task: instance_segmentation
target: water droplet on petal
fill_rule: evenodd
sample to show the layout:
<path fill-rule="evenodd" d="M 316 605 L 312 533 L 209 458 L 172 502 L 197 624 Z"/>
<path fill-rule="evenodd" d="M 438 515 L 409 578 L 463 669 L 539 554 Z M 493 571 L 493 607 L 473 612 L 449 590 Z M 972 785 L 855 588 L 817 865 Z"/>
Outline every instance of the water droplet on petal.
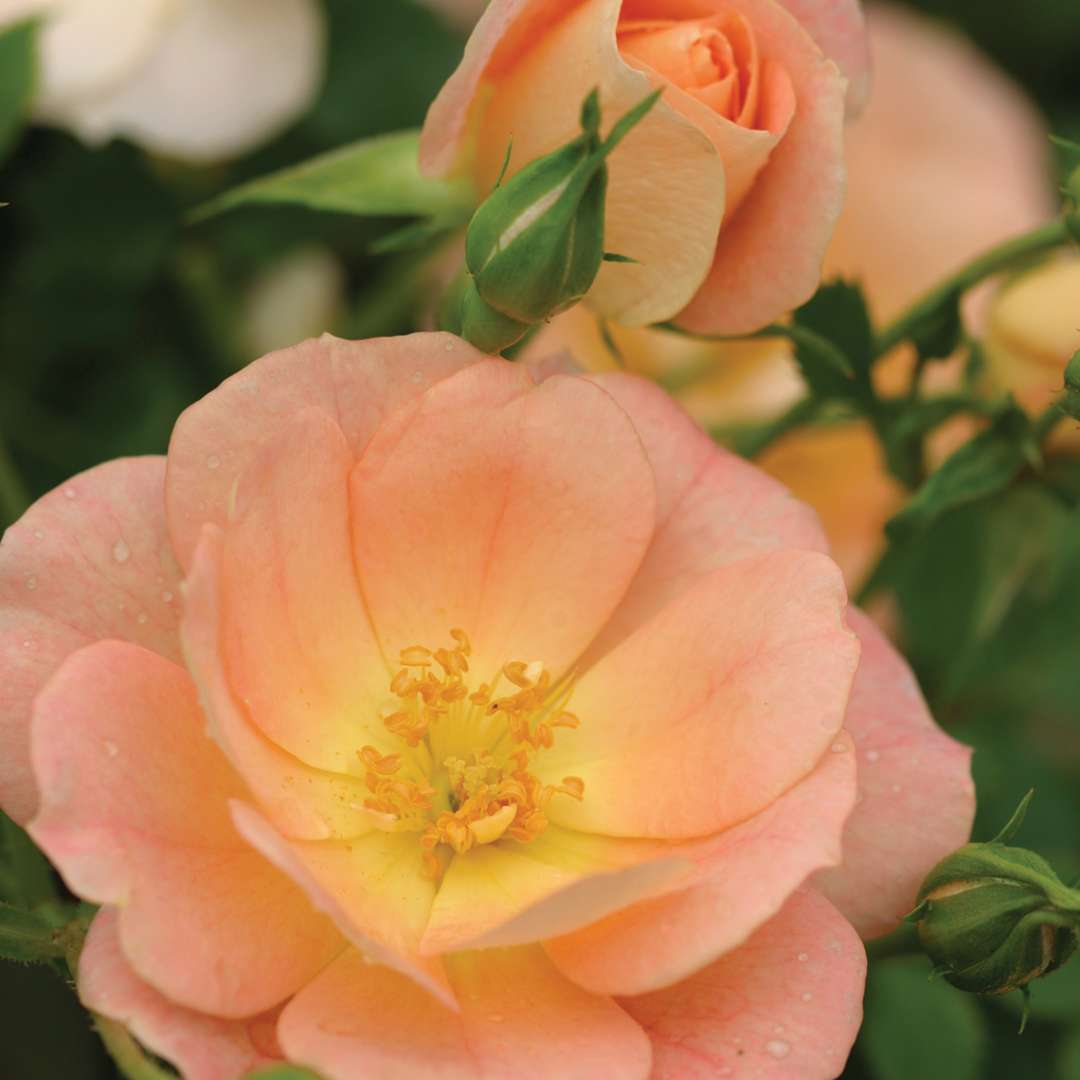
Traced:
<path fill-rule="evenodd" d="M 894 784 L 891 789 L 894 794 L 898 794 L 902 791 L 902 787 L 898 784 Z"/>
<path fill-rule="evenodd" d="M 103 746 L 105 751 L 110 758 L 116 758 L 119 754 L 119 748 L 116 743 L 107 739 L 103 741 Z"/>
<path fill-rule="evenodd" d="M 145 625 L 148 621 L 149 617 L 144 611 L 143 613 L 139 613 L 136 620 L 138 624 Z"/>
<path fill-rule="evenodd" d="M 798 961 L 802 963 L 808 962 L 809 958 L 808 954 L 804 952 L 800 952 L 797 957 Z"/>
<path fill-rule="evenodd" d="M 70 500 L 76 499 L 77 494 L 76 490 L 73 486 L 68 486 L 63 489 L 63 496 Z"/>
<path fill-rule="evenodd" d="M 847 749 L 846 745 L 843 741 L 839 741 L 832 744 L 831 749 L 832 752 L 837 754 L 842 753 Z"/>
<path fill-rule="evenodd" d="M 813 996 L 812 992 L 806 991 L 801 996 L 801 1000 L 804 1002 L 808 1002 L 812 1000 Z"/>
<path fill-rule="evenodd" d="M 120 539 L 113 546 L 112 551 L 112 555 L 114 559 L 118 564 L 122 564 L 128 561 L 131 553 L 129 547 L 124 540 Z"/>
<path fill-rule="evenodd" d="M 880 755 L 878 751 L 874 750 L 868 750 L 865 755 L 868 762 L 873 763 L 879 760 Z"/>
<path fill-rule="evenodd" d="M 417 370 L 412 373 L 410 377 L 410 381 L 415 384 L 418 384 L 422 381 L 423 375 L 422 371 Z"/>
<path fill-rule="evenodd" d="M 29 575 L 25 580 L 25 585 L 27 589 L 32 591 L 37 588 L 38 580 L 36 575 Z"/>
<path fill-rule="evenodd" d="M 220 457 L 215 454 L 211 454 L 206 459 L 206 465 L 208 469 L 215 470 L 220 467 L 221 461 Z"/>
<path fill-rule="evenodd" d="M 504 1021 L 504 1016 L 496 1013 L 497 1014 L 490 1014 L 486 1017 L 488 1021 L 494 1023 L 500 1023 Z"/>
<path fill-rule="evenodd" d="M 766 1052 L 776 1059 L 784 1059 L 790 1052 L 791 1048 L 789 1043 L 783 1040 L 777 1039 L 768 1041 L 765 1045 Z"/>
<path fill-rule="evenodd" d="M 36 529 L 33 533 L 34 538 L 39 541 L 44 540 L 44 533 L 41 529 Z"/>
<path fill-rule="evenodd" d="M 166 603 L 171 603 L 174 598 L 174 594 L 171 591 L 167 590 L 162 592 L 161 597 L 162 601 Z"/>

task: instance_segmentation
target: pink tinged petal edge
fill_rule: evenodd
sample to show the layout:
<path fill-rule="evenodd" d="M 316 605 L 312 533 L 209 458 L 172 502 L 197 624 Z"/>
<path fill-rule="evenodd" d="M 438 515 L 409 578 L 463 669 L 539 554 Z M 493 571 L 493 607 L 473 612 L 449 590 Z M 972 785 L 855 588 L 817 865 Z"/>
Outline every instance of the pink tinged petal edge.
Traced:
<path fill-rule="evenodd" d="M 32 757 L 41 792 L 41 808 L 28 829 L 74 891 L 88 900 L 119 906 L 119 932 L 127 959 L 141 977 L 177 1003 L 225 1017 L 252 1015 L 278 1004 L 324 966 L 343 946 L 331 923 L 317 915 L 299 889 L 243 843 L 230 825 L 227 800 L 243 792 L 240 781 L 205 734 L 192 683 L 183 669 L 138 646 L 106 640 L 73 653 L 38 697 L 33 721 Z"/>
<path fill-rule="evenodd" d="M 125 1025 L 138 1041 L 178 1068 L 186 1080 L 230 1080 L 282 1061 L 274 1030 L 275 1012 L 247 1019 L 225 1020 L 181 1007 L 140 979 L 125 958 L 120 940 L 117 910 L 107 907 L 98 912 L 92 924 L 79 959 L 77 987 L 84 1007 Z"/>
<path fill-rule="evenodd" d="M 646 1080 L 650 1073 L 650 1047 L 639 1026 L 608 998 L 588 994 L 561 976 L 537 947 L 458 953 L 446 965 L 460 1011 L 445 1008 L 395 971 L 365 963 L 357 953 L 347 953 L 298 994 L 282 1013 L 277 1033 L 289 1059 L 312 1067 L 329 1080 L 351 1080 L 364 1074 L 384 1080 L 408 1080 L 421 1075 L 447 1080 L 543 1080 L 556 1076 L 570 1080 Z"/>
<path fill-rule="evenodd" d="M 587 667 L 645 621 L 716 568 L 749 556 L 789 548 L 827 553 L 827 542 L 814 510 L 794 498 L 786 488 L 743 459 L 718 447 L 669 395 L 648 379 L 622 374 L 607 374 L 589 377 L 605 389 L 630 416 L 643 443 L 655 476 L 657 495 L 657 521 L 651 545 L 629 589 L 608 624 L 591 646 L 582 665 Z"/>
<path fill-rule="evenodd" d="M 733 0 L 734 7 L 748 18 L 769 47 L 771 58 L 786 68 L 793 81 L 798 102 L 794 121 L 734 218 L 723 225 L 711 274 L 688 306 L 677 318 L 679 325 L 692 332 L 722 334 L 750 333 L 810 298 L 820 281 L 822 260 L 842 206 L 844 186 L 843 136 L 845 84 L 836 66 L 825 58 L 804 29 L 774 0 Z"/>
<path fill-rule="evenodd" d="M 787 1080 L 830 1080 L 840 1075 L 861 1021 L 866 959 L 862 945 L 852 928 L 826 900 L 809 888 L 796 893 L 777 916 L 758 930 L 745 944 L 683 982 L 644 996 L 618 999 L 625 1009 L 642 1025 L 652 1040 L 654 1057 L 652 1080 L 711 1080 L 719 1076 L 759 1076 Z"/>
<path fill-rule="evenodd" d="M 871 51 L 866 21 L 860 0 L 778 0 L 782 5 L 791 12 L 827 56 L 835 62 L 847 80 L 847 103 L 849 116 L 858 115 L 871 92 L 872 72 Z"/>
<path fill-rule="evenodd" d="M 282 422 L 307 405 L 318 406 L 338 422 L 353 453 L 359 454 L 384 417 L 437 381 L 482 358 L 481 354 L 458 338 L 442 333 L 425 333 L 351 343 L 328 335 L 267 355 L 246 367 L 180 415 L 169 447 L 166 501 L 169 530 L 178 557 L 185 568 L 190 565 L 204 523 L 225 524 L 232 488 L 261 445 L 278 430 Z"/>
<path fill-rule="evenodd" d="M 862 659 L 854 684 L 845 724 L 854 736 L 858 755 L 860 800 L 844 831 L 844 863 L 815 877 L 815 884 L 843 913 L 865 939 L 889 932 L 912 907 L 922 879 L 939 860 L 968 841 L 975 809 L 975 792 L 970 773 L 971 750 L 942 732 L 933 721 L 910 668 L 873 622 L 859 610 L 852 610 L 848 619 L 862 642 Z"/>
<path fill-rule="evenodd" d="M 712 838 L 674 846 L 670 852 L 692 860 L 695 868 L 690 887 L 632 905 L 581 930 L 545 941 L 546 950 L 560 971 L 591 992 L 627 995 L 640 994 L 674 984 L 739 946 L 765 922 L 772 918 L 812 872 L 841 861 L 841 831 L 855 803 L 856 778 L 855 757 L 850 736 L 841 732 L 812 774 L 758 815 Z"/>
<path fill-rule="evenodd" d="M 150 457 L 112 461 L 81 474 L 41 498 L 5 533 L 0 550 L 0 805 L 21 825 L 32 818 L 38 799 L 29 760 L 31 711 L 34 697 L 70 653 L 98 639 L 111 638 L 133 641 L 173 660 L 179 656 L 178 632 L 179 574 L 164 526 L 164 458 Z"/>
<path fill-rule="evenodd" d="M 361 806 L 370 793 L 359 778 L 311 768 L 266 738 L 256 727 L 230 687 L 224 663 L 221 617 L 221 572 L 223 533 L 216 525 L 207 525 L 184 587 L 183 643 L 189 671 L 197 684 L 209 732 L 244 779 L 249 790 L 277 829 L 288 837 L 314 839 L 340 838 L 361 835 L 371 830 L 371 821 Z"/>
<path fill-rule="evenodd" d="M 776 552 L 722 566 L 683 594 L 579 677 L 569 706 L 581 720 L 579 728 L 560 732 L 555 745 L 535 760 L 534 771 L 541 782 L 558 784 L 565 775 L 584 778 L 584 800 L 553 800 L 547 812 L 552 821 L 571 828 L 614 835 L 676 839 L 712 834 L 757 813 L 811 772 L 840 729 L 858 659 L 858 641 L 842 621 L 847 599 L 839 569 L 828 558 L 813 552 Z"/>
<path fill-rule="evenodd" d="M 259 852 L 298 884 L 318 910 L 325 913 L 367 960 L 401 973 L 444 1003 L 453 1003 L 440 959 L 420 957 L 417 947 L 431 908 L 436 886 L 422 874 L 421 852 L 415 834 L 374 833 L 352 841 L 291 841 L 284 838 L 257 810 L 237 800 L 230 808 L 237 831 Z"/>
<path fill-rule="evenodd" d="M 472 639 L 471 670 L 475 679 L 490 682 L 505 662 L 540 660 L 556 678 L 570 666 L 608 618 L 635 574 L 653 533 L 655 496 L 654 477 L 632 422 L 607 393 L 583 379 L 555 376 L 537 386 L 523 369 L 499 360 L 476 365 L 437 385 L 389 420 L 374 437 L 351 476 L 355 559 L 370 617 L 387 656 L 416 643 L 432 647 L 449 643 L 449 629 L 462 626 Z"/>
<path fill-rule="evenodd" d="M 232 689 L 257 727 L 271 740 L 312 767 L 340 773 L 363 773 L 357 751 L 372 742 L 388 753 L 395 749 L 380 716 L 380 706 L 388 702 L 391 672 L 383 658 L 366 613 L 352 557 L 348 479 L 354 460 L 339 426 L 319 408 L 307 407 L 297 412 L 251 461 L 239 480 L 224 533 L 221 610 L 222 659 Z"/>

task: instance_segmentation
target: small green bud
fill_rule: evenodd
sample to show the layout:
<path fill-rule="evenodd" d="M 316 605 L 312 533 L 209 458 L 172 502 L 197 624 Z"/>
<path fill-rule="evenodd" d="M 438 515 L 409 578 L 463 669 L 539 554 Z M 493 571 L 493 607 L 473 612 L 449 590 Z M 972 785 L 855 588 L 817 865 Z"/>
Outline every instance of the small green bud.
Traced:
<path fill-rule="evenodd" d="M 1060 405 L 1066 414 L 1076 420 L 1080 420 L 1080 350 L 1078 350 L 1066 366 L 1064 376 L 1064 385 L 1065 393 Z"/>
<path fill-rule="evenodd" d="M 970 843 L 944 859 L 929 874 L 920 890 L 917 907 L 908 919 L 916 923 L 922 946 L 943 978 L 961 990 L 994 996 L 1025 988 L 1029 982 L 1060 967 L 1077 948 L 1077 921 L 1080 916 L 1080 893 L 1063 885 L 1048 862 L 1032 852 L 1006 845 L 1026 809 L 1026 802 L 1000 837 L 988 843 Z"/>
<path fill-rule="evenodd" d="M 585 99 L 581 114 L 582 133 L 566 145 L 530 163 L 507 182 L 501 183 L 475 213 L 466 237 L 466 263 L 475 292 L 464 291 L 460 334 L 481 349 L 498 352 L 520 339 L 530 325 L 543 321 L 578 303 L 591 288 L 605 258 L 604 227 L 608 156 L 657 101 L 660 91 L 649 95 L 617 122 L 606 140 L 600 138 L 600 104 L 597 90 Z"/>

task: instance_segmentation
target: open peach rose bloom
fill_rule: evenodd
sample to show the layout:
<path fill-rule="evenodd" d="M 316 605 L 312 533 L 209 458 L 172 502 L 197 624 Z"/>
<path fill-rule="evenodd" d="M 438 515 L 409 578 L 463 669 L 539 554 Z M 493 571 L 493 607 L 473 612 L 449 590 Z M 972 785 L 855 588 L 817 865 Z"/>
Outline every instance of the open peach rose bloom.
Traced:
<path fill-rule="evenodd" d="M 78 969 L 80 996 L 195 1080 L 225 1080 L 279 1059 L 312 1067 L 325 1077 L 588 1077 L 837 1076 L 859 1026 L 865 958 L 860 939 L 894 928 L 930 866 L 966 839 L 974 807 L 967 751 L 936 729 L 905 662 L 847 599 L 815 516 L 774 480 L 717 447 L 657 388 L 630 375 L 547 375 L 483 356 L 446 334 L 351 343 L 327 337 L 260 359 L 183 414 L 167 457 L 111 461 L 43 497 L 5 537 L 0 554 L 0 796 L 80 896 L 99 905 Z"/>

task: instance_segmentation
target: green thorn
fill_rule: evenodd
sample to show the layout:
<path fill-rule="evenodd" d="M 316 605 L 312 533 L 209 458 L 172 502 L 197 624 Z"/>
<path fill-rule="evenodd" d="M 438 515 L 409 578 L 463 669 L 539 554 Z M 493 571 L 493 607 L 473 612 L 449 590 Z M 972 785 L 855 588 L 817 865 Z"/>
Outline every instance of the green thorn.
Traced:
<path fill-rule="evenodd" d="M 612 252 L 605 252 L 603 255 L 603 261 L 613 263 L 640 264 L 640 261 L 630 256 Z"/>
<path fill-rule="evenodd" d="M 992 839 L 989 843 L 1000 844 L 1007 844 L 1014 838 L 1022 824 L 1035 793 L 1035 789 L 1033 788 L 1028 791 L 1007 823 L 997 836 Z"/>
<path fill-rule="evenodd" d="M 1023 1006 L 1021 1019 L 1018 1031 L 1019 1036 L 1024 1033 L 1030 1014 L 1031 991 L 1029 986 L 1025 985 L 1019 989 L 1023 997 Z"/>

